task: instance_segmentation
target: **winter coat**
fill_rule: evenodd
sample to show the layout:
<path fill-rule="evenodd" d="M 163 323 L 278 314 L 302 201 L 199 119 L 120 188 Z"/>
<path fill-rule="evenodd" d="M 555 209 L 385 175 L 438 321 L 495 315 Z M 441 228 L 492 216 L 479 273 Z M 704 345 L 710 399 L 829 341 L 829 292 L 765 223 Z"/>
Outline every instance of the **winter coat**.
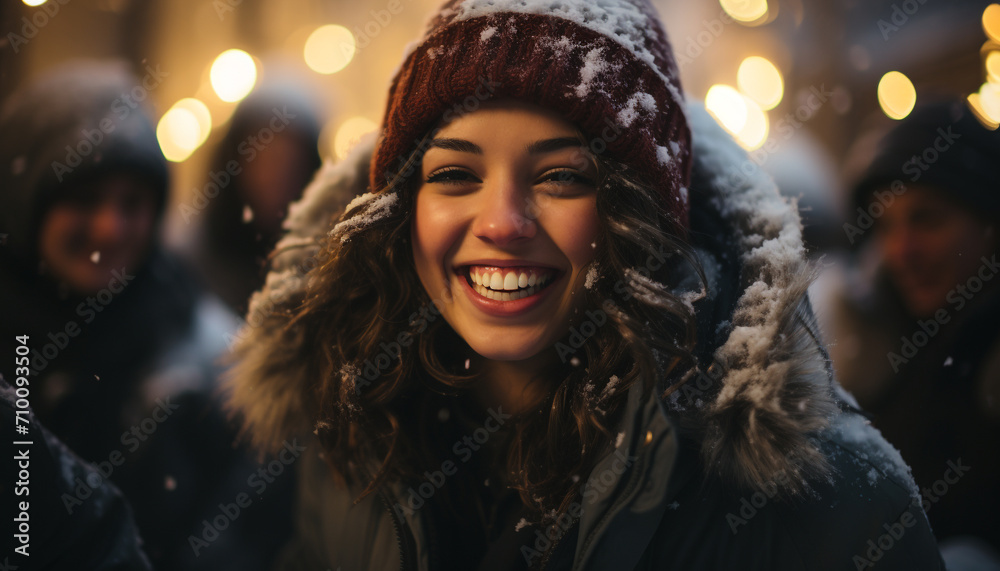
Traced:
<path fill-rule="evenodd" d="M 0 491 L 5 501 L 5 516 L 2 533 L 0 569 L 86 569 L 98 571 L 145 571 L 153 569 L 142 550 L 142 544 L 128 504 L 115 486 L 101 476 L 97 469 L 82 461 L 40 424 L 23 397 L 30 396 L 30 385 L 19 384 L 20 394 L 5 380 L 0 380 L 0 424 L 5 435 L 0 444 L 4 478 L 0 483 Z M 83 487 L 87 488 L 87 501 L 78 506 L 67 506 L 64 497 Z"/>
<path fill-rule="evenodd" d="M 540 529 L 527 529 L 520 550 L 525 559 L 546 569 L 863 569 L 942 569 L 940 557 L 907 467 L 866 420 L 834 380 L 805 293 L 812 274 L 804 257 L 799 219 L 794 208 L 780 199 L 775 186 L 699 106 L 689 109 L 694 145 L 694 169 L 691 187 L 691 237 L 709 278 L 708 296 L 695 303 L 699 329 L 698 356 L 710 367 L 664 401 L 643 398 L 638 383 L 630 390 L 617 444 L 584 480 L 583 496 L 558 523 L 560 532 L 547 537 Z M 397 484 L 354 505 L 357 492 L 335 486 L 315 440 L 307 439 L 315 421 L 303 413 L 309 379 L 304 366 L 286 360 L 302 341 L 279 314 L 301 301 L 321 238 L 347 200 L 365 191 L 371 142 L 344 161 L 321 172 L 286 221 L 292 232 L 281 243 L 265 288 L 252 299 L 249 321 L 260 324 L 246 341 L 251 348 L 233 380 L 233 405 L 243 412 L 256 439 L 274 443 L 298 435 L 307 443 L 300 470 L 297 535 L 286 551 L 282 569 L 436 569 L 441 550 L 450 548 L 426 510 L 393 510 L 394 504 L 405 501 L 409 483 Z M 697 408 L 702 422 L 694 435 L 680 427 L 679 410 Z M 806 493 L 791 497 L 792 477 L 805 480 Z M 541 554 L 554 541 L 550 555 Z"/>

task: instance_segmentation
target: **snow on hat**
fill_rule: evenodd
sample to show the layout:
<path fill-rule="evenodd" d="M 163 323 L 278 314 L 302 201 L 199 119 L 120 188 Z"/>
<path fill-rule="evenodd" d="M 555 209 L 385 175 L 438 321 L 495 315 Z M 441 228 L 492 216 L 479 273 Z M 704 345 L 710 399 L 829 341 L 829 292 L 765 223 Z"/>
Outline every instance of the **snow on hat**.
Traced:
<path fill-rule="evenodd" d="M 405 59 L 391 85 L 382 133 L 372 159 L 370 180 L 373 193 L 381 191 L 400 170 L 421 139 L 440 119 L 449 120 L 477 109 L 485 100 L 510 98 L 527 101 L 558 112 L 583 130 L 592 153 L 611 155 L 641 181 L 663 191 L 666 209 L 686 228 L 687 224 L 687 187 L 691 162 L 690 133 L 684 112 L 678 70 L 664 30 L 648 0 L 451 0 L 433 17 L 423 38 Z"/>

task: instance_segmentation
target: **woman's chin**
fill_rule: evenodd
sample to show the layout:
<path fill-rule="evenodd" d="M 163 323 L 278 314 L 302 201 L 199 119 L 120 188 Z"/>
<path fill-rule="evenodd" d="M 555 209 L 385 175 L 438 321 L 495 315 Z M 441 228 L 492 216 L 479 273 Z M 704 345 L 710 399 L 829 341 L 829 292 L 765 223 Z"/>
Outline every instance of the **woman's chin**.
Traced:
<path fill-rule="evenodd" d="M 472 349 L 484 359 L 496 361 L 522 361 L 530 359 L 537 356 L 544 351 L 547 346 L 542 346 L 537 343 L 522 343 L 512 342 L 509 338 L 506 342 L 474 341 L 469 344 Z"/>

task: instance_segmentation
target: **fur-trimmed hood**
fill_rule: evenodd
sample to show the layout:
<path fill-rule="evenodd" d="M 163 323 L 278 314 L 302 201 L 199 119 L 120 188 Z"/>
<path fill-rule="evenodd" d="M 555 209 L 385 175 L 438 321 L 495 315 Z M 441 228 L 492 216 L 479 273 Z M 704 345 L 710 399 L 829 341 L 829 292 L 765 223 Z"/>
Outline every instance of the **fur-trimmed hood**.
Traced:
<path fill-rule="evenodd" d="M 776 186 L 699 105 L 687 108 L 693 135 L 694 164 L 691 185 L 691 239 L 701 257 L 709 282 L 708 297 L 694 303 L 700 332 L 698 353 L 706 366 L 657 409 L 671 416 L 695 418 L 705 469 L 741 487 L 761 489 L 770 482 L 780 482 L 791 495 L 800 491 L 805 478 L 826 473 L 826 462 L 812 436 L 829 425 L 837 412 L 837 400 L 851 399 L 836 388 L 805 294 L 813 273 L 803 248 L 800 220 L 794 206 L 779 196 Z M 347 203 L 366 191 L 372 144 L 371 138 L 340 163 L 324 165 L 284 223 L 289 232 L 278 244 L 264 288 L 252 297 L 246 326 L 235 349 L 238 362 L 229 376 L 230 407 L 242 416 L 249 439 L 264 450 L 279 449 L 283 440 L 313 431 L 316 420 L 308 417 L 304 401 L 311 383 L 305 364 L 288 359 L 303 340 L 295 331 L 286 329 L 287 313 L 303 299 L 311 269 L 317 266 L 318 242 L 329 232 Z M 652 412 L 640 413 L 641 403 L 632 403 L 630 413 L 648 417 Z M 642 437 L 644 418 L 628 441 Z"/>

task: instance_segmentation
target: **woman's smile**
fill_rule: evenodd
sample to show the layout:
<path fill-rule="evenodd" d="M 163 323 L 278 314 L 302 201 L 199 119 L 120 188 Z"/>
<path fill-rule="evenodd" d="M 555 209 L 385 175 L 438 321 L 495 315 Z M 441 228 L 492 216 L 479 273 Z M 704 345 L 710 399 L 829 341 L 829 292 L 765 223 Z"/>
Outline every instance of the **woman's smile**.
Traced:
<path fill-rule="evenodd" d="M 562 273 L 552 268 L 522 265 L 512 266 L 478 265 L 470 265 L 461 267 L 459 275 L 468 287 L 462 288 L 471 301 L 482 311 L 491 315 L 510 316 L 529 311 L 541 304 L 546 297 L 551 285 L 558 280 Z"/>

